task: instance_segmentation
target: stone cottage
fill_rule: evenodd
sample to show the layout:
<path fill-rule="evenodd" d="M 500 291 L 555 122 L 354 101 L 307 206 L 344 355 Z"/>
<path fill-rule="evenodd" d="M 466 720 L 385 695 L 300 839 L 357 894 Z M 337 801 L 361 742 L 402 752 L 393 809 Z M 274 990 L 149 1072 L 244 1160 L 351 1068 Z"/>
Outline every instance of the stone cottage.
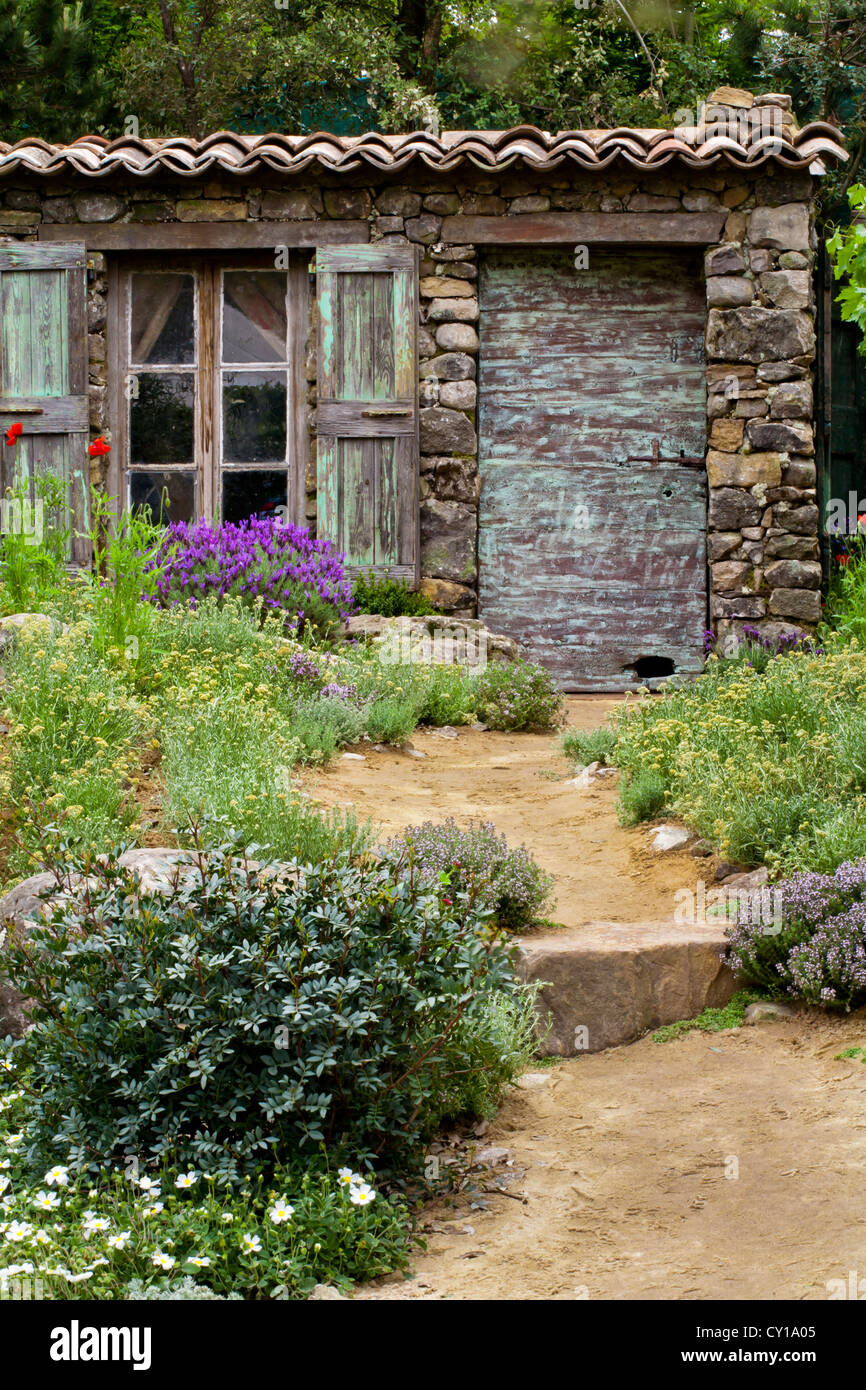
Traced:
<path fill-rule="evenodd" d="M 700 670 L 704 628 L 724 634 L 749 622 L 770 633 L 812 626 L 820 617 L 821 568 L 814 393 L 816 370 L 815 195 L 829 162 L 846 158 L 837 130 L 820 123 L 797 129 L 788 97 L 723 89 L 677 129 L 547 132 L 534 129 L 361 137 L 215 134 L 205 140 L 84 137 L 65 147 L 31 139 L 0 147 L 0 428 L 24 424 L 16 463 L 63 469 L 81 510 L 89 436 L 107 433 L 112 453 L 94 461 L 113 498 L 176 519 L 277 514 L 331 537 L 351 567 L 409 578 L 454 616 L 478 615 L 554 670 L 565 689 L 624 689 L 674 673 Z"/>

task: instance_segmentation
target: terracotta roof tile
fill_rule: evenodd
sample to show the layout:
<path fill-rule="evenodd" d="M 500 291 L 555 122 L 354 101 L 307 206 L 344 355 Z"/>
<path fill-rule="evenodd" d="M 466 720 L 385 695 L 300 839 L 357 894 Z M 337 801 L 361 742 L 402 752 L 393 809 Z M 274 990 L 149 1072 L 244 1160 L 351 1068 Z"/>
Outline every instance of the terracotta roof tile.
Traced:
<path fill-rule="evenodd" d="M 143 139 L 124 137 L 111 142 L 100 136 L 84 136 L 69 145 L 54 145 L 32 137 L 11 145 L 0 141 L 0 176 L 25 171 L 48 176 L 77 172 L 97 179 L 118 171 L 144 178 L 161 173 L 196 179 L 214 171 L 253 175 L 265 168 L 294 174 L 315 166 L 337 173 L 358 171 L 365 166 L 387 172 L 400 171 L 417 159 L 430 168 L 446 171 L 470 164 L 484 170 L 501 170 L 518 163 L 541 172 L 572 164 L 589 169 L 602 169 L 618 159 L 642 169 L 657 169 L 677 160 L 696 168 L 722 162 L 747 167 L 773 160 L 788 167 L 824 172 L 824 160 L 847 160 L 839 130 L 819 121 L 798 129 L 785 108 L 765 104 L 744 112 L 737 108 L 713 108 L 730 114 L 730 121 L 708 120 L 705 125 L 672 129 L 625 128 L 548 133 L 527 125 L 500 131 L 446 131 L 439 137 L 425 132 L 391 135 L 340 136 L 321 131 L 301 136 L 275 133 L 258 136 L 219 131 L 198 142 L 189 138 Z"/>

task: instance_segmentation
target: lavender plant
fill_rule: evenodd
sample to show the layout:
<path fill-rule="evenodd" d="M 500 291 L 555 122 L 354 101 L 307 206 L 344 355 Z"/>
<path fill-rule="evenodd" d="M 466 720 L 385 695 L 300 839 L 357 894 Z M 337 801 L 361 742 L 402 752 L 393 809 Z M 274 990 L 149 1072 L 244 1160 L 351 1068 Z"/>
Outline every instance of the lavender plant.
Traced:
<path fill-rule="evenodd" d="M 152 563 L 160 569 L 153 601 L 165 607 L 184 601 L 195 604 L 209 595 L 239 597 L 245 602 L 260 602 L 263 612 L 282 616 L 288 629 L 299 633 L 312 630 L 328 636 L 353 609 L 351 586 L 344 572 L 343 560 L 328 540 L 312 538 L 307 530 L 274 519 L 252 518 L 240 523 L 177 522 L 168 527 Z"/>

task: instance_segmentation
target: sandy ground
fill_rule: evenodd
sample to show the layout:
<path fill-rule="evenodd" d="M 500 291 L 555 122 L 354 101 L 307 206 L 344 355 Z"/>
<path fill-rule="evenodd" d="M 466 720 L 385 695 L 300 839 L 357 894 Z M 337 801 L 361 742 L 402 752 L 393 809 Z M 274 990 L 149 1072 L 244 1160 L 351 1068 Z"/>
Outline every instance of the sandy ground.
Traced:
<path fill-rule="evenodd" d="M 845 1047 L 866 1044 L 866 1010 L 844 1021 L 810 1015 L 717 1034 L 693 1033 L 661 1045 L 650 1039 L 525 1074 L 482 1141 L 511 1150 L 510 1165 L 488 1173 L 488 1189 L 504 1178 L 509 1195 L 462 1193 L 451 1207 L 441 1202 L 423 1212 L 428 1250 L 416 1257 L 411 1280 L 358 1289 L 356 1299 L 827 1300 L 829 1282 L 857 1269 L 866 1292 L 866 1206 L 862 1197 L 866 1158 L 866 1067 L 859 1061 L 833 1059 Z"/>
<path fill-rule="evenodd" d="M 862 1197 L 866 1158 L 866 1065 L 835 1057 L 845 1047 L 866 1045 L 866 1010 L 842 1020 L 806 1012 L 784 1021 L 717 1034 L 694 1033 L 662 1045 L 648 1037 L 628 1046 L 565 1061 L 524 1075 L 477 1146 L 505 1146 L 510 1156 L 496 1168 L 471 1167 L 464 1192 L 426 1208 L 420 1219 L 428 1249 L 414 1260 L 412 1277 L 357 1289 L 357 1299 L 724 1299 L 826 1299 L 830 1280 L 866 1276 L 866 1205 Z M 349 805 L 391 831 L 428 818 L 491 819 L 513 844 L 523 842 L 556 877 L 555 919 L 571 927 L 595 920 L 634 922 L 669 918 L 676 889 L 693 885 L 704 867 L 685 854 L 650 854 L 645 830 L 624 830 L 616 821 L 614 788 L 606 782 L 583 791 L 565 785 L 571 770 L 551 736 L 509 735 L 461 730 L 455 740 L 419 730 L 412 740 L 424 759 L 364 748 L 365 761 L 339 760 L 310 785 L 326 805 Z M 617 701 L 571 698 L 568 710 L 571 725 L 595 727 Z M 454 1156 L 472 1157 L 455 1137 Z"/>
<path fill-rule="evenodd" d="M 616 820 L 614 778 L 581 791 L 567 784 L 573 770 L 551 735 L 493 733 L 461 728 L 453 739 L 433 730 L 416 730 L 411 744 L 425 756 L 419 760 L 397 751 L 374 752 L 368 744 L 357 746 L 365 761 L 339 758 L 328 769 L 306 780 L 313 795 L 325 805 L 352 806 L 360 819 L 371 818 L 389 833 L 428 819 L 439 821 L 452 816 L 460 823 L 490 819 L 512 844 L 527 844 L 539 862 L 556 876 L 556 901 L 551 918 L 568 927 L 601 920 L 627 923 L 671 918 L 676 889 L 694 886 L 699 876 L 698 862 L 685 854 L 658 855 L 648 850 L 646 829 L 624 830 Z M 570 697 L 567 717 L 572 727 L 595 728 L 619 701 L 612 699 Z"/>

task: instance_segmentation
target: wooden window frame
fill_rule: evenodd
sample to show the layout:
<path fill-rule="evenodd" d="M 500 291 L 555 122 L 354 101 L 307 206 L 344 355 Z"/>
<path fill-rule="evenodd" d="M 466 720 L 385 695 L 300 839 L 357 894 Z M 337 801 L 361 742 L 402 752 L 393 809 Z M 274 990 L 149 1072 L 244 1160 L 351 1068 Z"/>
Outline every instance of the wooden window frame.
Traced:
<path fill-rule="evenodd" d="M 131 277 L 135 272 L 154 271 L 195 274 L 195 363 L 184 369 L 196 375 L 193 464 L 173 466 L 177 472 L 194 470 L 196 487 L 196 519 L 214 520 L 220 495 L 222 415 L 220 392 L 222 364 L 218 359 L 221 336 L 220 314 L 222 275 L 226 270 L 284 270 L 288 277 L 287 310 L 288 325 L 287 400 L 287 519 L 304 526 L 309 438 L 305 410 L 307 393 L 305 365 L 310 319 L 309 254 L 290 250 L 288 266 L 274 266 L 274 255 L 254 251 L 191 252 L 187 255 L 158 256 L 148 254 L 113 257 L 108 262 L 107 357 L 109 363 L 108 414 L 112 443 L 107 484 L 120 512 L 128 505 L 131 464 L 129 457 L 129 413 L 126 384 L 131 372 Z M 256 471 L 268 465 L 235 466 L 232 471 Z M 279 371 L 284 364 L 272 364 Z"/>

